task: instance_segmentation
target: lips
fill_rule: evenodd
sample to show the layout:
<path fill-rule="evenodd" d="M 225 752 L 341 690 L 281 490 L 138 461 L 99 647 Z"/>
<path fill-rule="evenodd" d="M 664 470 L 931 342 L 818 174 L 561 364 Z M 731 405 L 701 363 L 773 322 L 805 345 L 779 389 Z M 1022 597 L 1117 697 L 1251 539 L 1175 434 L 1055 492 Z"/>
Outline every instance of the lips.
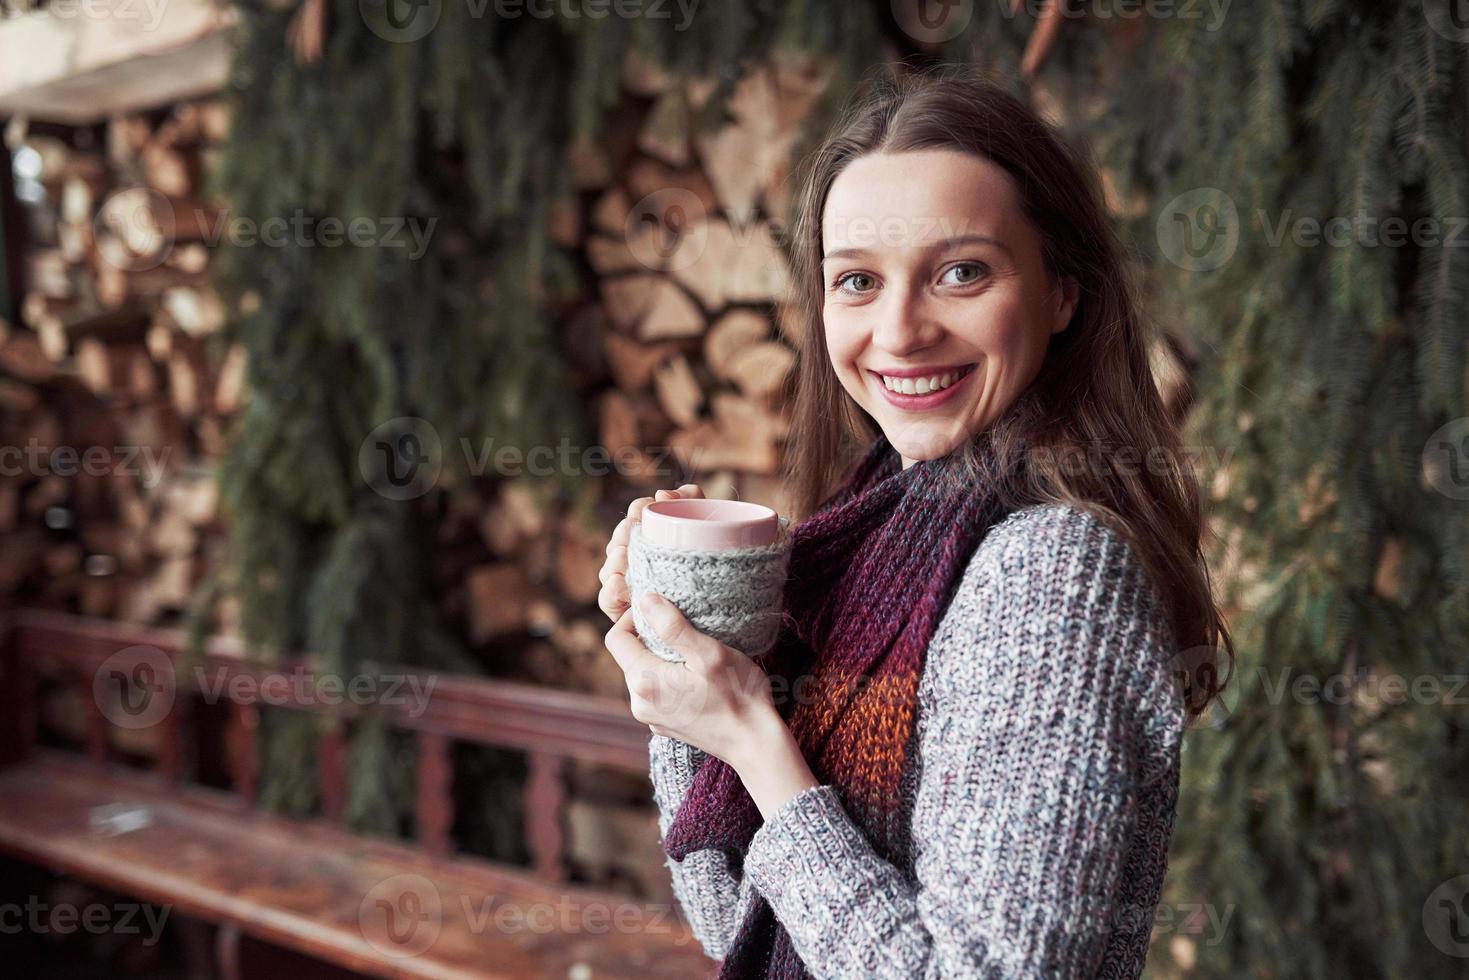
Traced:
<path fill-rule="evenodd" d="M 960 372 L 974 366 L 973 362 L 966 363 L 956 363 L 941 365 L 898 368 L 884 370 L 872 369 L 873 373 L 895 377 L 919 377 L 930 376 L 947 372 Z"/>
<path fill-rule="evenodd" d="M 930 391 L 923 394 L 907 394 L 889 389 L 885 384 L 881 373 L 873 371 L 867 372 L 874 385 L 885 399 L 891 404 L 906 411 L 926 411 L 938 406 L 953 398 L 956 392 L 965 387 L 974 373 L 975 364 L 969 364 L 958 369 L 959 377 L 946 387 L 936 391 Z M 925 368 L 924 375 L 945 373 L 944 369 L 929 373 Z M 905 370 L 901 375 L 912 376 L 912 372 Z"/>

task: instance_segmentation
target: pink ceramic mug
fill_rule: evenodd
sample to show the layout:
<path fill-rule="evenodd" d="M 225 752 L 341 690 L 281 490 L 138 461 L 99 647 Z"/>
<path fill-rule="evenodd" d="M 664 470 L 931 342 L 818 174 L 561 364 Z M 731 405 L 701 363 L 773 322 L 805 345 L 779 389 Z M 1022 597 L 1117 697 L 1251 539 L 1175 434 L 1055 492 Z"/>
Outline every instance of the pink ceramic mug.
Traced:
<path fill-rule="evenodd" d="M 719 550 L 760 547 L 772 544 L 777 540 L 779 532 L 778 514 L 772 508 L 750 502 L 715 499 L 688 498 L 658 501 L 646 505 L 641 516 L 642 535 L 653 545 L 696 550 Z"/>

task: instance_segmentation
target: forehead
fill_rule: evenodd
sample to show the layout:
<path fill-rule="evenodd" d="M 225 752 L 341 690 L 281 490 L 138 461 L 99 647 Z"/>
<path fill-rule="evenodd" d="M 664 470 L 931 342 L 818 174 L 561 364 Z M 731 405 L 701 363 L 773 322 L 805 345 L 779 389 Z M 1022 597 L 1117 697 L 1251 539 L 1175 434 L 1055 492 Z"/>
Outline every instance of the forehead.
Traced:
<path fill-rule="evenodd" d="M 929 149 L 892 153 L 873 153 L 855 159 L 836 177 L 828 193 L 822 219 L 823 252 L 845 247 L 873 249 L 920 246 L 963 234 L 983 234 L 1003 240 L 1017 231 L 1017 222 L 1023 222 L 1019 196 L 1009 173 L 983 157 L 950 149 Z"/>

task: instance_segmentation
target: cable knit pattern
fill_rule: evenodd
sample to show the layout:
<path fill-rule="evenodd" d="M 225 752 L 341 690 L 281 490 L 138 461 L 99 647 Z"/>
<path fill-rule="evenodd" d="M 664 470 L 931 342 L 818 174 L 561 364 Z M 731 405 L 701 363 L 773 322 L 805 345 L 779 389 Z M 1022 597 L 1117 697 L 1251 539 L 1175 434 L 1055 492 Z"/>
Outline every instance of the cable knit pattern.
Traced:
<path fill-rule="evenodd" d="M 636 630 L 650 651 L 670 662 L 681 662 L 684 658 L 648 627 L 637 601 L 651 590 L 674 603 L 696 629 L 754 658 L 772 648 L 779 633 L 782 597 L 791 551 L 791 537 L 784 518 L 780 520 L 778 540 L 769 546 L 719 550 L 675 548 L 652 544 L 642 534 L 640 524 L 632 527 L 628 549 L 627 578 Z"/>
<path fill-rule="evenodd" d="M 1096 516 L 1068 505 L 1048 505 L 1020 510 L 993 528 L 973 554 L 930 645 L 919 689 L 917 717 L 902 784 L 902 811 L 911 844 L 900 866 L 881 859 L 849 814 L 837 786 L 822 784 L 796 795 L 758 829 L 739 874 L 724 853 L 703 850 L 667 864 L 690 926 L 711 957 L 723 958 L 755 889 L 770 905 L 811 975 L 821 978 L 1139 977 L 1166 868 L 1176 806 L 1184 710 L 1170 671 L 1173 635 L 1158 593 L 1125 540 Z M 674 738 L 650 738 L 650 770 L 664 834 L 706 754 Z"/>

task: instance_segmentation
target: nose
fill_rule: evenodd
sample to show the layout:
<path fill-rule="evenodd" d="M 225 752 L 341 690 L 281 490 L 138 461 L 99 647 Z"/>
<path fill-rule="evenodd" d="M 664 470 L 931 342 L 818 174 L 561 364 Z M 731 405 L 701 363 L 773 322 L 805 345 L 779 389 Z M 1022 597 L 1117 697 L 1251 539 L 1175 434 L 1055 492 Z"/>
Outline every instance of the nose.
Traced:
<path fill-rule="evenodd" d="M 942 338 L 945 328 L 931 316 L 921 291 L 910 288 L 889 290 L 883 298 L 888 304 L 888 308 L 878 311 L 872 337 L 873 346 L 897 358 L 905 357 L 934 345 Z"/>

